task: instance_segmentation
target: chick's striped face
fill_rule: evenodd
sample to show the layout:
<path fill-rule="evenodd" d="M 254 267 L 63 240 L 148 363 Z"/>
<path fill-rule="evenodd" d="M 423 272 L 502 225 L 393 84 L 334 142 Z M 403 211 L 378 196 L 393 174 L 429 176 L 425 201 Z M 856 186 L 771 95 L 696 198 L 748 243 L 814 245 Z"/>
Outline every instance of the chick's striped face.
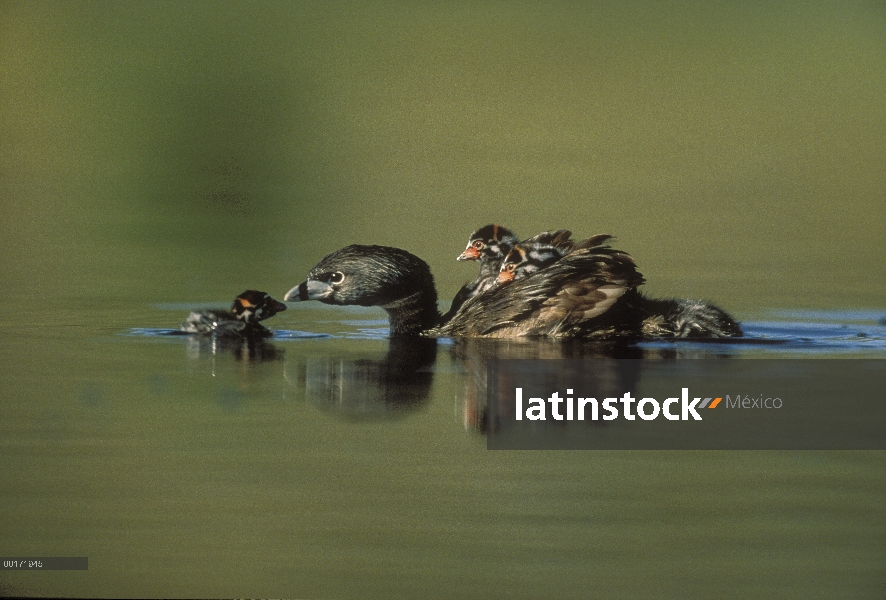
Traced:
<path fill-rule="evenodd" d="M 499 260 L 506 255 L 517 242 L 516 236 L 509 230 L 501 225 L 488 225 L 473 233 L 464 252 L 456 260 L 482 260 L 486 259 Z"/>
<path fill-rule="evenodd" d="M 503 262 L 497 279 L 501 283 L 529 276 L 557 261 L 561 257 L 560 253 L 555 247 L 542 244 L 534 244 L 530 246 L 518 244 L 508 253 Z"/>
<path fill-rule="evenodd" d="M 503 283 L 511 281 L 517 277 L 518 270 L 526 261 L 526 252 L 518 246 L 509 252 L 501 266 L 498 278 L 499 283 Z"/>
<path fill-rule="evenodd" d="M 486 248 L 486 243 L 484 240 L 476 239 L 471 239 L 463 253 L 456 260 L 478 260 L 482 257 L 483 253 Z"/>
<path fill-rule="evenodd" d="M 255 323 L 271 317 L 280 312 L 287 309 L 285 304 L 277 301 L 267 293 L 249 290 L 236 297 L 231 310 L 239 320 L 249 323 Z"/>

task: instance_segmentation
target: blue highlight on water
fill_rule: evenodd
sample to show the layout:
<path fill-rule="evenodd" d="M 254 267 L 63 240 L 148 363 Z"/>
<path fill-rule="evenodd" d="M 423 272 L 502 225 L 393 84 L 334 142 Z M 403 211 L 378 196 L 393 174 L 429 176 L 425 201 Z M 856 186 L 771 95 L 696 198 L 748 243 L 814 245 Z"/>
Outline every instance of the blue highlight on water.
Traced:
<path fill-rule="evenodd" d="M 741 322 L 746 337 L 703 340 L 660 340 L 639 342 L 639 346 L 645 348 L 669 348 L 714 350 L 719 353 L 739 355 L 750 351 L 777 354 L 788 353 L 838 353 L 842 354 L 886 352 L 886 311 L 844 311 L 775 310 L 764 313 L 772 316 L 766 320 Z M 283 342 L 296 340 L 323 339 L 385 340 L 389 334 L 386 319 L 354 319 L 353 311 L 345 311 L 344 319 L 310 319 L 305 325 L 336 323 L 343 330 L 334 334 L 284 329 L 274 330 L 271 340 Z M 186 338 L 191 335 L 176 329 L 150 328 L 133 328 L 124 333 L 132 336 L 149 337 Z M 440 343 L 447 345 L 451 341 L 443 339 Z M 164 305 L 164 308 L 171 308 L 179 305 Z"/>

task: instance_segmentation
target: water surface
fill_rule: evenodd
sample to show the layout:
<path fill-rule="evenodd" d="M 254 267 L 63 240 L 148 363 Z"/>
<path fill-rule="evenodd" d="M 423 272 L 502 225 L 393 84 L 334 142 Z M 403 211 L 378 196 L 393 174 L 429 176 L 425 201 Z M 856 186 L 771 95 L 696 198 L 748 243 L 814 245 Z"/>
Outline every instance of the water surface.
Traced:
<path fill-rule="evenodd" d="M 607 356 L 606 346 L 530 342 L 485 344 L 447 340 L 388 341 L 381 311 L 294 305 L 273 320 L 284 332 L 253 349 L 192 336 L 173 336 L 162 328 L 24 327 L 2 347 L 4 364 L 19 365 L 5 374 L 2 417 L 4 544 L 22 554 L 89 555 L 89 572 L 5 573 L 6 590 L 23 593 L 94 595 L 222 595 L 290 591 L 305 596 L 545 596 L 557 580 L 563 596 L 585 597 L 588 588 L 611 597 L 775 595 L 803 597 L 864 596 L 877 590 L 884 565 L 884 455 L 874 452 L 490 452 L 485 449 L 477 375 L 488 357 Z M 750 339 L 737 343 L 644 343 L 625 351 L 634 358 L 771 357 L 845 358 L 886 356 L 886 328 L 863 315 L 828 313 L 815 320 L 746 323 Z M 188 313 L 179 303 L 141 308 L 143 320 L 174 324 Z M 102 311 L 106 322 L 125 321 L 124 311 Z"/>

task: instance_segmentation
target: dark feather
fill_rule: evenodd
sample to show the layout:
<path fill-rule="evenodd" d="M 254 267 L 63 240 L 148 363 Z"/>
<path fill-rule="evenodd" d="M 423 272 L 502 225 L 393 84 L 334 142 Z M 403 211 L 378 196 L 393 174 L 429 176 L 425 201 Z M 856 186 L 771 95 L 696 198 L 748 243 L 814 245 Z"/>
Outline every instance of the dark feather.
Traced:
<path fill-rule="evenodd" d="M 610 240 L 615 239 L 610 234 L 598 234 L 579 242 L 575 244 L 574 249 L 584 249 L 593 248 L 601 245 Z"/>
<path fill-rule="evenodd" d="M 627 254 L 607 249 L 575 251 L 543 270 L 523 279 L 498 286 L 468 300 L 449 322 L 431 331 L 430 335 L 508 337 L 542 335 L 565 337 L 579 334 L 588 327 L 583 323 L 603 314 L 628 290 L 642 284 L 644 280 Z"/>

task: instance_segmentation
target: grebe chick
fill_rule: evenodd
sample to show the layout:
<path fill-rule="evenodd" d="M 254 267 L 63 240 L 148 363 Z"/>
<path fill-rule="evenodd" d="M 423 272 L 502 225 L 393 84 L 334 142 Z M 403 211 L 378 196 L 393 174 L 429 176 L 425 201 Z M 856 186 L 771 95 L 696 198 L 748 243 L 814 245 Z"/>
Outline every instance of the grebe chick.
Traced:
<path fill-rule="evenodd" d="M 497 285 L 502 263 L 511 250 L 518 245 L 518 239 L 512 231 L 500 225 L 488 225 L 474 232 L 469 239 L 467 248 L 456 260 L 480 260 L 479 274 L 476 280 L 464 285 L 455 296 L 447 313 L 443 315 L 442 322 L 446 322 L 454 316 L 466 300 Z M 571 232 L 567 230 L 557 230 L 538 234 L 519 244 L 549 244 L 559 249 L 562 256 L 572 249 L 574 243 L 570 238 Z"/>
<path fill-rule="evenodd" d="M 471 234 L 466 249 L 457 257 L 457 261 L 480 261 L 478 277 L 473 281 L 466 284 L 458 291 L 451 304 L 448 312 L 442 317 L 442 321 L 447 321 L 455 314 L 465 301 L 497 284 L 496 280 L 503 259 L 519 240 L 512 230 L 497 224 L 491 224 L 481 228 Z"/>
<path fill-rule="evenodd" d="M 276 300 L 264 292 L 253 290 L 248 290 L 237 296 L 232 305 L 230 311 L 220 310 L 193 311 L 181 326 L 181 330 L 190 333 L 245 337 L 272 337 L 272 332 L 259 323 L 287 309 L 286 305 Z"/>
<path fill-rule="evenodd" d="M 570 239 L 571 232 L 566 229 L 553 232 L 545 232 L 517 244 L 508 254 L 501 263 L 500 270 L 497 276 L 497 283 L 503 283 L 516 279 L 520 279 L 547 267 L 556 262 L 574 250 L 601 247 L 603 243 L 614 238 L 607 234 L 600 234 L 577 243 Z"/>

